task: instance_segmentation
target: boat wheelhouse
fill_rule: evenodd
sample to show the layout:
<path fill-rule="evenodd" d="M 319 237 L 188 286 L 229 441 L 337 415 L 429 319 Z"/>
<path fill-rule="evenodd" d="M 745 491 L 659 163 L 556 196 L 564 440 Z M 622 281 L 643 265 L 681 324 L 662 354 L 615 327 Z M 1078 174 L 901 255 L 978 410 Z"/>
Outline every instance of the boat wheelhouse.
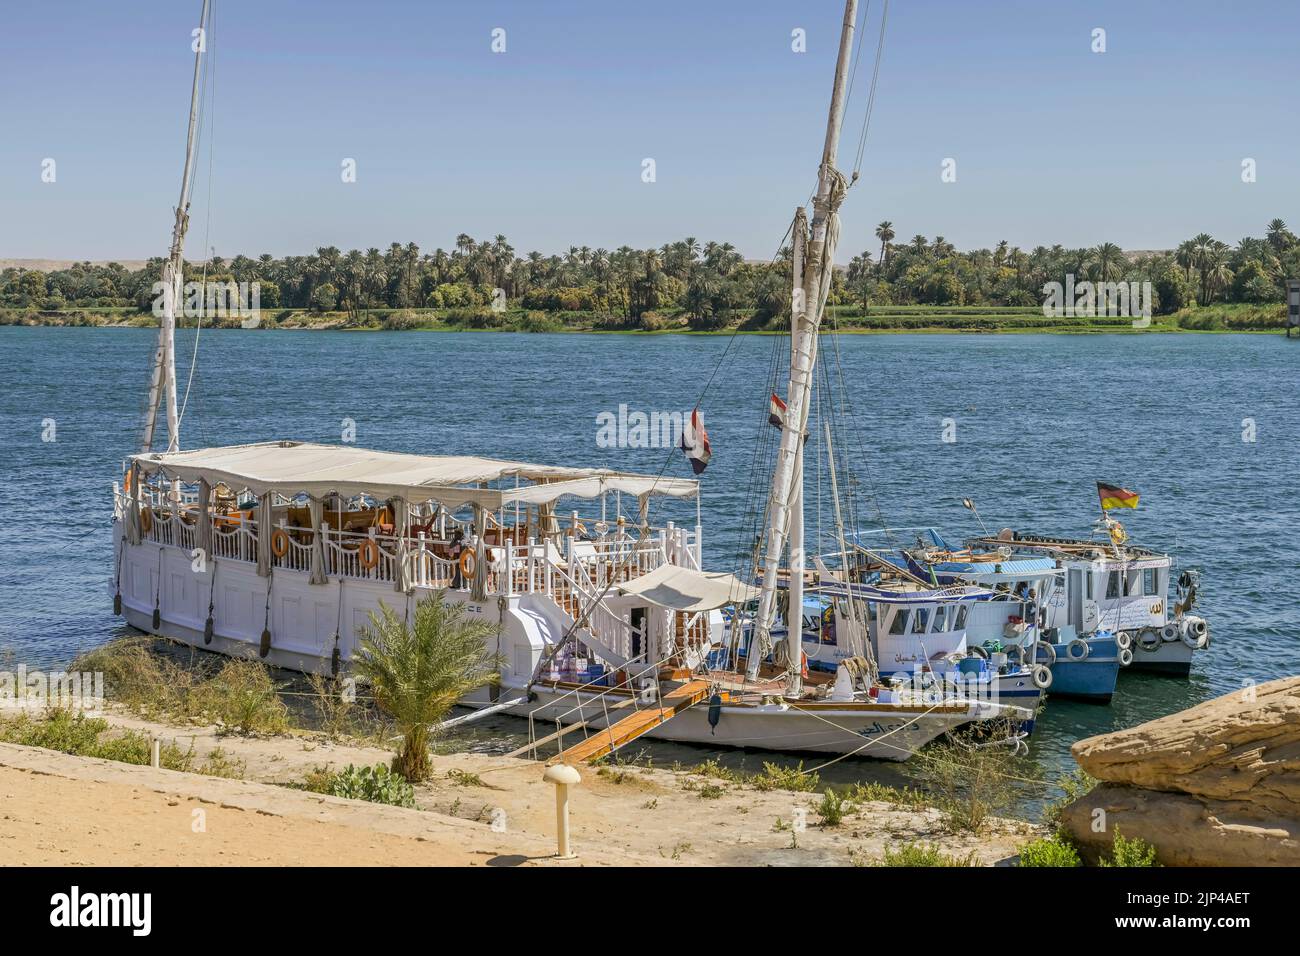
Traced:
<path fill-rule="evenodd" d="M 1120 529 L 1120 539 L 1055 537 L 1014 532 L 1007 529 L 994 536 L 971 539 L 969 546 L 1013 549 L 1018 555 L 1052 562 L 1063 574 L 1062 585 L 1047 603 L 1044 627 L 1064 638 L 1108 633 L 1114 635 L 1120 648 L 1132 651 L 1132 668 L 1176 675 L 1187 675 L 1195 651 L 1208 649 L 1210 643 L 1209 626 L 1204 618 L 1190 613 L 1197 596 L 1197 574 L 1186 571 L 1173 581 L 1171 556 L 1131 543 Z"/>

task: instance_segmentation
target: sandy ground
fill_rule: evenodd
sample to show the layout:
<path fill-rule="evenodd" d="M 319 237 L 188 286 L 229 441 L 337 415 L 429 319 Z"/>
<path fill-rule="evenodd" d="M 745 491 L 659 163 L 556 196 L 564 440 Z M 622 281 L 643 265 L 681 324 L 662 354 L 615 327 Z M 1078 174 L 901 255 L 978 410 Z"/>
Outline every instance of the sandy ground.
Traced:
<path fill-rule="evenodd" d="M 945 833 L 937 812 L 868 802 L 837 826 L 823 826 L 815 810 L 819 795 L 755 789 L 687 773 L 636 768 L 581 768 L 583 782 L 572 791 L 571 806 L 575 863 L 555 862 L 555 789 L 542 781 L 543 765 L 531 761 L 471 754 L 434 757 L 435 779 L 417 789 L 418 811 L 317 795 L 269 784 L 301 781 L 312 768 L 385 763 L 391 755 L 379 748 L 333 744 L 302 736 L 263 739 L 219 735 L 215 728 L 171 728 L 124 716 L 109 716 L 111 723 L 152 732 L 194 752 L 199 764 L 215 749 L 243 766 L 244 780 L 232 780 L 125 765 L 0 744 L 0 859 L 6 863 L 224 864 L 597 865 L 843 865 L 871 863 L 888 847 L 915 840 L 989 864 L 1014 856 L 1020 844 L 1038 834 L 1028 825 L 1004 821 L 981 835 Z M 202 810 L 205 831 L 194 833 L 195 810 Z"/>

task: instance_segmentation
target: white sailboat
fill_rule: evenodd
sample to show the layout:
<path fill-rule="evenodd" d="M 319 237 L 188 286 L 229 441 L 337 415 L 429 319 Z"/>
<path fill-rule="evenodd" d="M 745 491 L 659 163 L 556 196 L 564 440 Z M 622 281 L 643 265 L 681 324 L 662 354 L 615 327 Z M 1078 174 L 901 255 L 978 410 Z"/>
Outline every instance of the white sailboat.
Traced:
<path fill-rule="evenodd" d="M 472 707 L 526 717 L 547 731 L 534 744 L 558 740 L 567 761 L 597 758 L 641 736 L 726 746 L 904 759 L 945 731 L 976 720 L 1028 718 L 1029 713 L 990 700 L 933 698 L 878 686 L 869 665 L 848 661 L 833 674 L 801 676 L 797 627 L 788 668 L 767 664 L 755 652 L 743 672 L 715 669 L 725 632 L 722 608 L 758 599 L 758 644 L 772 632 L 776 582 L 788 550 L 791 587 L 802 587 L 802 435 L 845 182 L 834 166 L 857 3 L 847 2 L 810 239 L 798 219 L 795 310 L 786 425 L 771 490 L 764 585 L 758 590 L 729 574 L 704 571 L 699 481 L 463 455 L 410 455 L 288 440 L 182 451 L 175 407 L 174 312 L 161 321 L 143 448 L 127 460 L 121 485 L 114 487 L 115 607 L 134 627 L 207 649 L 305 672 L 340 673 L 348 668 L 362 628 L 383 605 L 409 616 L 417 602 L 436 592 L 497 627 L 496 650 L 504 658 L 499 685 L 478 690 L 462 702 Z M 164 281 L 180 282 L 202 49 L 197 56 L 185 174 Z M 694 527 L 651 523 L 651 504 L 695 500 Z M 166 402 L 167 450 L 152 451 L 154 420 Z M 862 627 L 851 600 L 844 607 L 849 634 Z M 623 515 L 623 501 L 636 501 L 636 514 Z"/>

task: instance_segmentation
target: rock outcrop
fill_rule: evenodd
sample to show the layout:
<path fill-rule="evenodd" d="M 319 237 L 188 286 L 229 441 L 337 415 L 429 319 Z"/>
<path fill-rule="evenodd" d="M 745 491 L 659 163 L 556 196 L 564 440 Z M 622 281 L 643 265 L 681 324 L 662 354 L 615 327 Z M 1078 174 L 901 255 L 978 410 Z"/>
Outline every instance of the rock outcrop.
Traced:
<path fill-rule="evenodd" d="M 1129 838 L 1139 837 L 1156 846 L 1160 863 L 1172 865 L 1300 865 L 1300 677 L 1289 677 L 1237 691 L 1177 713 L 1126 730 L 1078 741 L 1071 750 L 1080 767 L 1103 783 L 1062 811 L 1062 822 L 1087 856 L 1095 858 L 1109 849 L 1116 829 Z"/>

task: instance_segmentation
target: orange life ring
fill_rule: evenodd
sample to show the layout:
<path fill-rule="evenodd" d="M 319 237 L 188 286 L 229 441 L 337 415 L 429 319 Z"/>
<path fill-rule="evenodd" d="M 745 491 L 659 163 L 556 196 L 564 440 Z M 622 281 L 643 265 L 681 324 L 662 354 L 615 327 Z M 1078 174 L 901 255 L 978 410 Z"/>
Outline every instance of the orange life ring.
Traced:
<path fill-rule="evenodd" d="M 271 550 L 275 557 L 280 558 L 284 557 L 287 553 L 289 549 L 290 541 L 288 534 L 283 528 L 275 528 L 272 533 L 271 540 Z"/>
<path fill-rule="evenodd" d="M 153 510 L 151 506 L 146 505 L 141 508 L 140 515 L 140 523 L 141 531 L 147 534 L 152 530 L 153 524 Z"/>
<path fill-rule="evenodd" d="M 476 569 L 476 556 L 474 551 L 468 549 L 462 552 L 458 562 L 461 573 L 466 578 L 470 578 L 474 577 Z"/>
<path fill-rule="evenodd" d="M 358 550 L 358 558 L 361 567 L 366 570 L 370 570 L 376 567 L 379 562 L 380 552 L 376 541 L 372 538 L 366 538 L 361 543 Z"/>

